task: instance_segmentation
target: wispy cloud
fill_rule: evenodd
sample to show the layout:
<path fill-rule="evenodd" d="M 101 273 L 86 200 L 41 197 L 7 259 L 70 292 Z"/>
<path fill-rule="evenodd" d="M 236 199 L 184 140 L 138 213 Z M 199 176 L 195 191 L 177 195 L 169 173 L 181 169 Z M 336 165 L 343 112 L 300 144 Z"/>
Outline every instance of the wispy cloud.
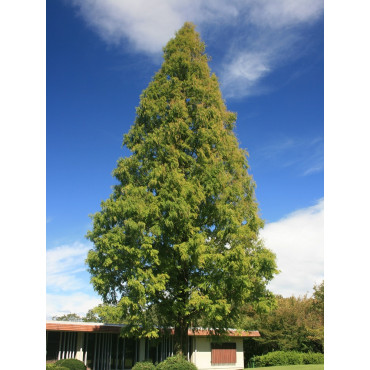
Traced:
<path fill-rule="evenodd" d="M 250 21 L 257 25 L 269 26 L 274 29 L 299 24 L 306 22 L 313 22 L 322 14 L 323 8 L 323 0 L 281 0 L 277 1 L 265 0 L 251 0 L 253 1 L 248 1 L 246 6 L 250 8 Z"/>
<path fill-rule="evenodd" d="M 266 144 L 265 146 L 259 147 L 253 152 L 253 157 L 256 158 L 255 163 L 255 167 L 262 166 L 270 169 L 272 165 L 275 168 L 292 168 L 301 176 L 307 176 L 318 172 L 322 172 L 324 168 L 324 161 L 323 138 L 319 137 L 313 139 L 309 138 L 280 137 Z M 268 162 L 269 167 L 265 167 Z"/>
<path fill-rule="evenodd" d="M 86 280 L 79 276 L 80 273 L 85 273 L 87 276 L 86 268 L 84 262 L 87 256 L 87 253 L 90 247 L 80 243 L 75 243 L 70 245 L 64 245 L 51 249 L 47 250 L 46 255 L 47 287 L 48 290 L 53 291 L 76 291 L 86 287 Z"/>
<path fill-rule="evenodd" d="M 295 295 L 298 296 L 312 291 L 313 285 L 319 283 L 324 277 L 324 200 L 322 199 L 314 205 L 310 207 L 296 211 L 276 222 L 270 223 L 266 225 L 261 234 L 262 237 L 265 241 L 266 246 L 276 253 L 278 266 L 281 272 L 270 284 L 270 289 L 275 293 L 285 296 Z"/>
<path fill-rule="evenodd" d="M 262 92 L 260 87 L 257 91 L 256 86 L 257 82 L 271 71 L 271 65 L 268 54 L 260 51 L 250 52 L 243 51 L 238 53 L 228 62 L 222 67 L 221 77 L 222 85 L 226 97 L 232 98 L 233 97 L 241 97 L 249 95 L 255 95 L 260 92 Z"/>
<path fill-rule="evenodd" d="M 277 1 L 265 0 L 215 0 L 211 1 L 203 0 L 196 1 L 146 0 L 70 0 L 89 26 L 98 33 L 105 42 L 119 46 L 129 44 L 133 51 L 144 53 L 158 57 L 163 47 L 185 21 L 192 21 L 202 30 L 209 34 L 228 31 L 231 36 L 224 45 L 224 59 L 217 62 L 215 68 L 219 76 L 225 97 L 240 97 L 263 92 L 269 88 L 260 84 L 264 77 L 288 61 L 301 55 L 299 50 L 304 48 L 306 44 L 300 28 L 312 24 L 323 14 L 323 0 L 281 0 Z"/>
<path fill-rule="evenodd" d="M 68 313 L 76 313 L 83 316 L 88 310 L 101 303 L 101 301 L 89 283 L 89 275 L 86 270 L 85 261 L 87 253 L 91 246 L 77 242 L 67 245 L 62 245 L 46 251 L 46 277 L 47 293 L 46 297 L 47 301 L 46 313 L 49 320 L 52 316 L 61 315 Z"/>

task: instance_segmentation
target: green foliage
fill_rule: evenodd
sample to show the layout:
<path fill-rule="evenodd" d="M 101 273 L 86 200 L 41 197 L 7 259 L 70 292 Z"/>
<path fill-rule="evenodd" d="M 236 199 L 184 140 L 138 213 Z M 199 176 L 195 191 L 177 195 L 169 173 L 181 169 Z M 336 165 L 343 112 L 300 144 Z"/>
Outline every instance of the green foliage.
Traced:
<path fill-rule="evenodd" d="M 94 245 L 87 258 L 91 282 L 106 304 L 116 305 L 122 319 L 128 321 L 123 334 L 140 337 L 157 337 L 160 328 L 175 327 L 175 351 L 179 350 L 178 342 L 185 354 L 187 330 L 190 325 L 198 326 L 200 319 L 204 326 L 222 331 L 236 324 L 243 302 L 257 302 L 269 293 L 265 287 L 277 272 L 274 254 L 262 244 L 258 234 L 264 222 L 259 217 L 252 176 L 248 172 L 247 152 L 240 148 L 233 130 L 237 116 L 226 109 L 216 76 L 210 72 L 204 44 L 191 23 L 186 23 L 164 49 L 164 63 L 142 94 L 136 113 L 135 123 L 124 137 L 123 143 L 133 154 L 129 157 L 120 159 L 113 174 L 118 181 L 109 199 L 101 203 L 101 211 L 93 215 L 93 227 L 87 235 Z"/>
<path fill-rule="evenodd" d="M 97 322 L 115 324 L 122 324 L 126 322 L 122 318 L 122 314 L 120 309 L 117 306 L 105 304 L 99 304 L 99 305 L 88 311 L 85 317 L 81 318 L 85 322 Z"/>
<path fill-rule="evenodd" d="M 132 370 L 152 370 L 156 368 L 154 364 L 151 362 L 148 361 L 144 362 L 138 362 L 133 366 Z"/>
<path fill-rule="evenodd" d="M 314 287 L 314 293 L 312 297 L 294 297 L 284 298 L 277 295 L 274 305 L 272 303 L 270 311 L 260 311 L 248 304 L 244 309 L 244 316 L 242 321 L 244 329 L 252 329 L 257 328 L 260 332 L 261 338 L 248 338 L 244 341 L 245 353 L 245 360 L 247 361 L 254 355 L 261 355 L 273 351 L 284 351 L 315 352 L 324 353 L 324 317 L 323 315 L 324 297 L 323 293 L 324 281 L 318 287 Z"/>
<path fill-rule="evenodd" d="M 309 352 L 303 354 L 303 364 L 323 364 L 324 362 L 324 354 L 322 353 L 317 353 Z"/>
<path fill-rule="evenodd" d="M 69 314 L 58 316 L 54 316 L 53 315 L 52 320 L 57 321 L 83 321 L 83 318 L 80 316 L 74 313 L 69 313 Z"/>
<path fill-rule="evenodd" d="M 75 359 L 64 359 L 60 360 L 59 359 L 56 363 L 55 361 L 55 365 L 60 366 L 67 368 L 71 370 L 86 370 L 86 367 L 82 361 Z"/>
<path fill-rule="evenodd" d="M 313 311 L 315 311 L 318 315 L 318 317 L 322 323 L 323 326 L 324 322 L 324 281 L 322 281 L 319 285 L 315 285 L 313 289 L 314 289 L 313 300 L 314 298 L 313 307 Z"/>
<path fill-rule="evenodd" d="M 54 363 L 48 363 L 50 364 L 46 364 L 46 369 L 49 370 L 47 369 L 60 370 L 69 370 L 69 368 L 61 366 L 58 366 Z"/>
<path fill-rule="evenodd" d="M 321 327 L 316 314 L 312 311 L 313 299 L 305 297 L 292 297 L 288 298 L 278 297 L 278 305 L 277 309 L 271 312 L 266 319 L 263 329 L 261 327 L 261 333 L 263 332 L 266 337 L 270 339 L 272 346 L 274 341 L 279 346 L 275 349 L 286 351 L 293 350 L 297 350 L 301 352 L 315 351 L 323 351 L 322 347 L 323 343 L 320 342 L 319 333 Z"/>
<path fill-rule="evenodd" d="M 321 353 L 304 353 L 293 351 L 277 351 L 275 352 L 270 352 L 265 355 L 259 356 L 254 356 L 255 366 L 258 367 L 278 366 L 287 365 L 315 364 L 324 364 L 324 355 Z"/>
<path fill-rule="evenodd" d="M 196 370 L 197 368 L 196 366 L 188 361 L 187 361 L 185 357 L 179 354 L 168 358 L 162 362 L 159 363 L 156 368 L 158 370 L 173 370 L 171 369 L 178 370 Z"/>

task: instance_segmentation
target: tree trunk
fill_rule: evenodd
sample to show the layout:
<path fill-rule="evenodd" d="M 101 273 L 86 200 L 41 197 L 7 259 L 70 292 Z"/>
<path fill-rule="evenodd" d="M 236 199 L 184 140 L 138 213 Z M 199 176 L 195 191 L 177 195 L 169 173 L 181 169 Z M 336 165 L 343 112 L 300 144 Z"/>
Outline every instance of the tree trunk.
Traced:
<path fill-rule="evenodd" d="M 180 353 L 185 356 L 187 357 L 188 351 L 188 325 L 184 324 L 180 324 L 175 326 L 174 341 L 174 354 L 178 354 Z"/>

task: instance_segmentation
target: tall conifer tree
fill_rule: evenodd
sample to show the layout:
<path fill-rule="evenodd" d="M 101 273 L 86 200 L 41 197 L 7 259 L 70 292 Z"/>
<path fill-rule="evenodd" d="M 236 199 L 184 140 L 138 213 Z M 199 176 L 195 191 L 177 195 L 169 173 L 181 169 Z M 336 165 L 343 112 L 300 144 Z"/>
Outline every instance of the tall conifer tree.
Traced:
<path fill-rule="evenodd" d="M 236 325 L 240 307 L 245 302 L 256 302 L 267 295 L 266 285 L 277 271 L 274 254 L 263 246 L 258 236 L 263 223 L 259 216 L 254 192 L 255 184 L 248 173 L 247 152 L 240 149 L 233 130 L 237 116 L 226 109 L 216 76 L 210 72 L 204 44 L 192 23 L 186 23 L 164 47 L 164 63 L 142 94 L 135 122 L 122 142 L 132 152 L 132 156 L 120 159 L 113 173 L 118 181 L 109 199 L 101 203 L 101 211 L 93 215 L 93 228 L 87 235 L 94 245 L 87 258 L 92 285 L 106 303 L 118 305 L 127 324 L 126 334 L 141 337 L 156 337 L 161 328 L 175 327 L 175 352 L 186 352 L 188 327 L 202 325 L 221 333 L 232 325 Z"/>

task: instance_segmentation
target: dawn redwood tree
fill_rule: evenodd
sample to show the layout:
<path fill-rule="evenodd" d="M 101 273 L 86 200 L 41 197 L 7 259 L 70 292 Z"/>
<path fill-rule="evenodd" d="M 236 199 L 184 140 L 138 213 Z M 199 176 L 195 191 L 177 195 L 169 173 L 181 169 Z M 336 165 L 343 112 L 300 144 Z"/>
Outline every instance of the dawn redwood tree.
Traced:
<path fill-rule="evenodd" d="M 254 192 L 255 184 L 248 172 L 247 153 L 241 149 L 233 131 L 237 115 L 226 110 L 216 76 L 210 72 L 204 44 L 192 23 L 186 23 L 164 47 L 164 62 L 141 96 L 135 122 L 122 142 L 133 154 L 129 157 L 119 159 L 113 174 L 118 181 L 109 199 L 101 203 L 101 211 L 93 215 L 93 229 L 86 234 L 95 246 L 88 253 L 87 262 L 93 286 L 107 304 L 117 305 L 127 325 L 124 334 L 140 337 L 157 337 L 160 329 L 175 328 L 175 352 L 187 352 L 187 329 L 200 323 L 218 333 L 224 332 L 228 327 L 236 325 L 240 309 L 245 302 L 255 302 L 267 295 L 266 285 L 277 272 L 274 254 L 263 246 L 259 238 L 259 231 L 264 225 L 260 218 Z"/>

